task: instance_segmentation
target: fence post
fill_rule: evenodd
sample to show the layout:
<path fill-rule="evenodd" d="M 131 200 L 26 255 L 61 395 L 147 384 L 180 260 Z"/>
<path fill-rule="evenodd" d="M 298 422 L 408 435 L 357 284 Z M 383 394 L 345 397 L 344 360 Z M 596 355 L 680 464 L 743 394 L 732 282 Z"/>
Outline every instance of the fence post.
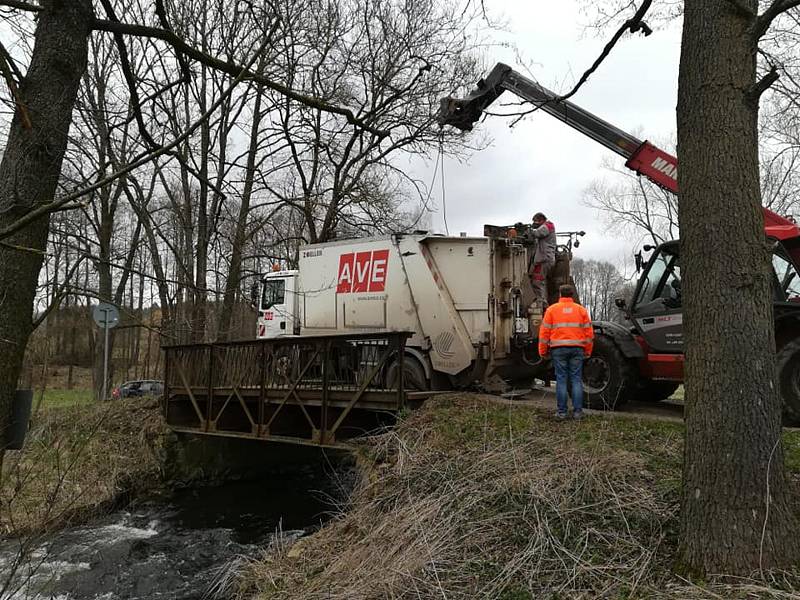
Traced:
<path fill-rule="evenodd" d="M 259 396 L 257 429 L 256 433 L 257 437 L 261 436 L 264 421 L 265 403 L 265 389 L 266 367 L 267 344 L 266 340 L 261 342 L 260 364 L 259 385 Z"/>
<path fill-rule="evenodd" d="M 162 403 L 162 410 L 165 421 L 168 421 L 168 409 L 170 393 L 169 380 L 170 382 L 170 368 L 169 368 L 171 360 L 170 355 L 170 349 L 166 348 L 164 350 L 164 381 Z"/>
<path fill-rule="evenodd" d="M 320 433 L 319 444 L 325 444 L 328 440 L 328 410 L 329 388 L 329 365 L 331 341 L 326 339 L 323 343 L 324 347 L 322 358 L 322 379 L 321 402 Z"/>
<path fill-rule="evenodd" d="M 208 378 L 207 407 L 205 418 L 204 429 L 207 433 L 211 427 L 212 404 L 213 400 L 214 378 L 214 363 L 213 359 L 214 348 L 213 344 L 209 344 L 209 361 L 207 374 Z"/>

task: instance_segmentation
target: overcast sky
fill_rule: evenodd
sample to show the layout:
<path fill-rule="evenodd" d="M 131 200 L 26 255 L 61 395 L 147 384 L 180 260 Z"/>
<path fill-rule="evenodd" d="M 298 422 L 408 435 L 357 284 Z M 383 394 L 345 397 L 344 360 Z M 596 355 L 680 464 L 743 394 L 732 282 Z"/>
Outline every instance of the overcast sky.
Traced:
<path fill-rule="evenodd" d="M 587 258 L 599 258 L 619 262 L 631 254 L 632 242 L 608 231 L 601 216 L 581 204 L 584 191 L 593 180 L 610 176 L 601 166 L 602 157 L 609 156 L 622 168 L 625 160 L 541 111 L 508 129 L 511 120 L 491 116 L 478 126 L 492 138 L 491 146 L 471 156 L 464 165 L 451 158 L 444 164 L 447 216 L 450 235 L 461 231 L 481 235 L 483 223 L 504 224 L 530 220 L 533 213 L 542 210 L 554 222 L 558 230 L 586 230 L 578 255 Z M 667 139 L 674 133 L 680 29 L 678 23 L 666 29 L 660 28 L 648 37 L 627 34 L 572 101 L 619 127 L 648 139 Z M 513 43 L 530 65 L 530 71 L 541 84 L 559 93 L 565 93 L 599 54 L 613 30 L 604 31 L 600 36 L 586 29 L 588 17 L 580 12 L 581 0 L 533 0 L 485 0 L 488 9 L 507 18 L 509 33 L 494 35 L 497 40 Z M 498 48 L 487 51 L 488 62 L 502 61 L 514 67 L 519 63 L 512 51 Z M 433 229 L 445 231 L 441 211 L 433 215 Z M 441 210 L 441 184 L 437 177 L 433 198 Z M 420 169 L 423 181 L 431 181 L 433 164 Z"/>

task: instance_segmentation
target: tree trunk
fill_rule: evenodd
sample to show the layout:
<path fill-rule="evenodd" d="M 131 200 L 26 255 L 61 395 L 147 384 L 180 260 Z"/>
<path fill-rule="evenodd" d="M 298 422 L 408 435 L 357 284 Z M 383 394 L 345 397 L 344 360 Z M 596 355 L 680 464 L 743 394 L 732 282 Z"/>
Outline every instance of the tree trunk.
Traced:
<path fill-rule="evenodd" d="M 209 238 L 210 234 L 208 206 L 209 194 L 208 178 L 209 170 L 209 154 L 211 150 L 211 135 L 210 126 L 207 120 L 200 125 L 199 189 L 197 203 L 197 219 L 195 257 L 195 275 L 192 314 L 192 342 L 205 342 L 207 323 L 207 281 Z M 207 87 L 209 79 L 208 69 L 203 65 L 200 70 L 201 84 L 197 100 L 200 113 L 207 111 Z M 206 33 L 206 20 L 207 12 L 203 9 L 201 32 Z M 200 46 L 205 50 L 206 46 L 206 37 L 204 36 Z"/>
<path fill-rule="evenodd" d="M 160 326 L 162 334 L 169 336 L 173 335 L 172 320 L 172 313 L 169 295 L 169 287 L 162 258 L 147 204 L 142 194 L 134 195 L 126 185 L 125 192 L 140 224 L 143 228 L 147 241 L 159 296 L 161 316 Z M 152 318 L 149 325 L 154 325 Z"/>
<path fill-rule="evenodd" d="M 96 225 L 98 237 L 98 259 L 95 263 L 95 267 L 98 274 L 98 296 L 101 301 L 110 303 L 115 300 L 112 296 L 111 249 L 113 230 L 113 213 L 110 208 L 111 198 L 110 188 L 106 188 L 100 191 L 99 199 L 98 221 Z M 98 342 L 95 346 L 95 352 L 93 368 L 94 394 L 95 400 L 103 401 L 107 399 L 102 397 L 104 384 L 103 377 L 107 378 L 107 391 L 111 389 L 110 381 L 114 379 L 113 356 L 113 351 L 116 334 L 115 329 L 109 330 L 108 343 L 108 373 L 104 373 L 105 365 L 105 331 L 98 327 L 95 331 Z"/>
<path fill-rule="evenodd" d="M 146 379 L 150 378 L 150 365 L 151 351 L 152 333 L 152 329 L 153 328 L 149 327 L 147 333 L 147 342 L 145 358 L 144 371 L 144 378 Z M 150 319 L 151 326 L 153 323 L 152 319 Z"/>
<path fill-rule="evenodd" d="M 205 340 L 207 324 L 207 288 L 208 256 L 210 232 L 209 227 L 208 200 L 209 195 L 207 182 L 208 174 L 208 153 L 210 149 L 210 127 L 205 121 L 201 126 L 200 188 L 198 193 L 197 216 L 197 228 L 195 252 L 195 274 L 192 316 L 192 341 L 201 342 Z M 205 100 L 200 101 L 201 110 L 205 111 Z M 205 94 L 205 83 L 203 89 L 203 99 Z"/>
<path fill-rule="evenodd" d="M 256 168 L 256 158 L 259 142 L 258 137 L 262 116 L 261 108 L 262 96 L 262 91 L 259 87 L 256 91 L 253 112 L 253 120 L 251 124 L 250 139 L 246 164 L 245 180 L 233 240 L 230 264 L 224 292 L 223 302 L 218 321 L 218 339 L 224 340 L 231 339 L 231 331 L 232 315 L 235 305 L 236 296 L 241 284 L 241 273 L 243 249 L 247 239 L 247 227 Z"/>
<path fill-rule="evenodd" d="M 686 437 L 682 507 L 681 568 L 696 574 L 718 573 L 748 575 L 755 569 L 795 564 L 798 554 L 797 524 L 789 508 L 781 438 L 781 413 L 776 384 L 770 257 L 765 241 L 760 203 L 757 139 L 757 100 L 747 97 L 756 77 L 756 46 L 747 30 L 748 24 L 727 0 L 686 0 L 685 5 L 678 97 L 679 196 L 686 356 Z M 744 4 L 755 12 L 758 0 L 743 0 Z"/>
<path fill-rule="evenodd" d="M 133 345 L 133 359 L 135 370 L 135 378 L 139 375 L 140 370 L 141 350 L 141 338 L 142 332 L 141 327 L 137 326 L 134 330 L 135 334 Z M 137 309 L 135 313 L 139 321 L 140 325 L 145 323 L 144 298 L 144 277 L 140 275 L 139 278 L 138 292 Z M 139 265 L 139 270 L 141 274 L 145 271 L 144 261 L 140 258 Z M 133 297 L 132 302 L 133 305 Z"/>
<path fill-rule="evenodd" d="M 68 133 L 81 76 L 86 67 L 88 39 L 93 12 L 91 0 L 44 0 L 38 16 L 33 53 L 28 71 L 20 87 L 20 95 L 30 117 L 32 129 L 24 128 L 18 109 L 14 116 L 0 166 L 0 227 L 6 227 L 30 211 L 54 198 L 67 142 Z M 42 255 L 36 252 L 17 250 L 2 246 L 0 250 L 0 412 L 0 430 L 4 430 L 8 423 L 11 403 L 22 367 L 25 350 L 32 328 L 32 312 Z M 41 218 L 4 241 L 22 247 L 45 250 L 49 225 L 49 216 Z"/>

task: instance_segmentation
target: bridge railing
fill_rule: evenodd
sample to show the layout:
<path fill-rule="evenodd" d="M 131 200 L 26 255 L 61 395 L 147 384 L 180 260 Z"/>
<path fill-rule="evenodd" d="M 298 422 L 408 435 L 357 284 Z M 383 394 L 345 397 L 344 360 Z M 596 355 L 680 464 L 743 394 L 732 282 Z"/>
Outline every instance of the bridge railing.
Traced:
<path fill-rule="evenodd" d="M 402 409 L 405 402 L 403 363 L 405 342 L 411 334 L 407 332 L 385 332 L 369 334 L 289 337 L 275 339 L 165 346 L 164 407 L 166 421 L 173 429 L 213 434 L 296 441 L 325 445 L 362 433 L 382 424 L 386 416 Z"/>

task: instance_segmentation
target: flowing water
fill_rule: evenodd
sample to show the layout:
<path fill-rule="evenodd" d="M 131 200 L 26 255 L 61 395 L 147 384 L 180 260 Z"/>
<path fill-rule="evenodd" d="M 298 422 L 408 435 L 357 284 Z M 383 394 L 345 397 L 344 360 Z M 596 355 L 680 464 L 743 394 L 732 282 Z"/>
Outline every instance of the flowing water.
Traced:
<path fill-rule="evenodd" d="M 0 597 L 4 600 L 32 599 L 79 600 L 158 599 L 184 600 L 219 597 L 220 583 L 242 557 L 257 557 L 278 532 L 296 538 L 317 527 L 328 517 L 331 506 L 327 493 L 320 490 L 330 486 L 323 479 L 307 476 L 272 478 L 267 481 L 230 483 L 217 488 L 199 488 L 176 491 L 167 500 L 146 503 L 105 516 L 85 525 L 66 529 L 24 551 L 25 561 L 16 560 L 25 541 L 11 540 L 0 543 L 0 584 L 11 579 L 12 584 Z M 23 564 L 10 579 L 9 572 L 17 562 Z"/>

